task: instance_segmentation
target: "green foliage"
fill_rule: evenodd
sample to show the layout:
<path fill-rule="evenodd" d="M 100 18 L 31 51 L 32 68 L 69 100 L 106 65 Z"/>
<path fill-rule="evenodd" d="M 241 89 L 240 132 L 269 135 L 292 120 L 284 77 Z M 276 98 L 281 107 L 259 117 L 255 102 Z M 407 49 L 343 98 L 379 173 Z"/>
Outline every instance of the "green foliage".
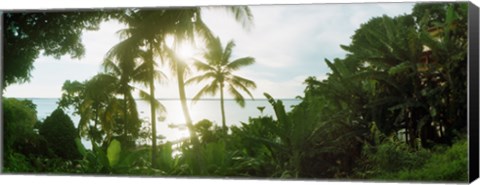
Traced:
<path fill-rule="evenodd" d="M 58 103 L 58 107 L 64 109 L 62 110 L 66 110 L 70 107 L 72 107 L 74 111 L 74 114 L 79 115 L 80 113 L 80 109 L 81 103 L 84 98 L 85 90 L 85 83 L 74 81 L 66 80 L 63 85 L 62 88 L 62 95 Z"/>
<path fill-rule="evenodd" d="M 4 132 L 5 133 L 4 140 L 4 145 L 6 148 L 13 147 L 14 143 L 19 140 L 33 134 L 33 130 L 37 120 L 35 106 L 30 100 L 20 100 L 12 98 L 3 98 L 2 104 L 3 108 Z"/>
<path fill-rule="evenodd" d="M 238 158 L 241 163 L 237 166 L 242 170 L 238 170 L 245 176 L 266 177 L 278 176 L 274 171 L 279 168 L 279 161 L 277 161 L 277 152 L 272 148 L 278 141 L 277 136 L 272 133 L 271 129 L 275 127 L 275 121 L 270 117 L 260 117 L 258 118 L 250 118 L 248 123 L 242 123 L 240 127 L 232 126 L 232 136 L 230 145 L 238 150 L 240 155 Z"/>
<path fill-rule="evenodd" d="M 7 173 L 16 173 L 20 172 L 21 173 L 32 172 L 33 168 L 30 163 L 28 159 L 25 155 L 18 153 L 5 151 L 3 155 L 3 167 L 2 172 Z"/>
<path fill-rule="evenodd" d="M 146 83 L 146 79 L 150 75 L 150 71 L 146 69 L 146 64 L 140 65 L 134 61 L 141 58 L 144 53 L 133 43 L 135 40 L 131 38 L 123 41 L 114 46 L 107 54 L 106 58 L 102 64 L 106 73 L 116 79 L 117 93 L 124 96 L 122 102 L 123 116 L 122 124 L 123 130 L 123 137 L 125 141 L 132 141 L 139 133 L 139 127 L 141 126 L 141 122 L 138 117 L 137 107 L 132 92 L 136 88 L 130 84 L 134 82 Z M 164 74 L 159 71 L 154 71 L 153 76 L 160 81 L 166 78 Z M 161 103 L 154 99 L 156 109 L 162 112 L 166 111 Z M 149 101 L 151 100 L 149 95 L 140 90 L 140 97 Z"/>
<path fill-rule="evenodd" d="M 167 175 L 164 171 L 152 168 L 149 159 L 151 151 L 144 147 L 129 148 L 122 147 L 122 145 L 119 141 L 115 139 L 110 142 L 106 150 L 105 150 L 94 143 L 93 150 L 86 150 L 78 138 L 76 144 L 77 150 L 79 150 L 83 157 L 75 168 L 75 173 L 90 174 L 104 174 L 135 175 Z"/>
<path fill-rule="evenodd" d="M 46 118 L 40 126 L 39 130 L 39 134 L 45 138 L 48 143 L 49 149 L 52 150 L 55 155 L 64 159 L 68 159 L 70 160 L 77 159 L 81 156 L 75 148 L 75 140 L 77 137 L 77 131 L 72 121 L 69 116 L 64 113 L 62 109 L 56 109 L 51 115 Z"/>
<path fill-rule="evenodd" d="M 341 47 L 349 53 L 344 59 L 324 60 L 332 71 L 326 80 L 319 81 L 314 78 L 307 78 L 305 96 L 302 100 L 285 119 L 285 114 L 277 109 L 281 104 L 273 102 L 279 122 L 295 122 L 309 117 L 309 123 L 319 123 L 315 128 L 319 130 L 312 138 L 311 145 L 307 145 L 312 152 L 309 162 L 302 163 L 302 170 L 300 174 L 318 177 L 351 177 L 353 168 L 362 169 L 359 176 L 364 177 L 382 170 L 396 172 L 403 170 L 418 168 L 427 157 L 427 149 L 442 143 L 449 144 L 456 137 L 454 133 L 465 134 L 466 112 L 465 106 L 466 56 L 465 4 L 461 3 L 443 4 L 432 5 L 432 11 L 435 15 L 445 17 L 428 17 L 434 15 L 427 12 L 423 14 L 419 9 L 425 10 L 430 6 L 418 4 L 413 15 L 404 15 L 392 18 L 387 16 L 373 18 L 359 28 L 352 37 L 352 44 Z M 404 134 L 402 139 L 392 143 L 383 141 L 386 136 L 398 135 L 402 130 Z M 362 149 L 366 146 L 372 146 L 370 153 L 366 155 L 371 163 L 362 161 Z M 420 14 L 427 17 L 423 21 L 419 19 Z M 377 168 L 369 168 L 370 164 Z M 301 115 L 295 119 L 295 114 Z M 425 50 L 426 46 L 431 51 Z M 381 132 L 381 138 L 377 132 Z"/>
<path fill-rule="evenodd" d="M 382 175 L 373 178 L 378 179 L 388 180 L 429 181 L 449 181 L 464 182 L 468 181 L 468 146 L 467 141 L 468 140 L 464 139 L 457 142 L 450 147 L 438 149 L 426 157 L 428 157 L 427 160 L 423 159 L 425 162 L 418 165 L 414 168 L 408 169 L 403 169 L 394 173 L 385 173 Z M 411 153 L 410 155 L 415 155 L 415 153 Z M 411 161 L 412 164 L 416 161 Z"/>
<path fill-rule="evenodd" d="M 43 125 L 37 126 L 35 105 L 29 100 L 21 100 L 10 98 L 4 98 L 2 103 L 4 112 L 4 156 L 3 154 L 4 168 L 4 172 L 20 172 L 24 173 L 29 172 L 59 172 L 64 173 L 71 172 L 72 167 L 72 163 L 65 161 L 62 159 L 55 158 L 55 150 L 51 146 L 54 141 L 50 141 L 37 133 L 36 128 L 39 127 L 41 131 Z M 69 149 L 67 145 L 61 145 L 62 148 Z M 70 152 L 75 153 L 75 148 Z M 61 131 L 57 134 L 63 134 Z M 64 142 L 60 141 L 60 143 L 65 144 Z"/>
<path fill-rule="evenodd" d="M 332 72 L 328 79 L 307 88 L 305 104 L 318 101 L 329 102 L 330 110 L 324 110 L 320 112 L 328 111 L 333 114 L 324 114 L 323 120 L 340 121 L 366 128 L 373 124 L 385 135 L 395 134 L 400 130 L 405 130 L 405 140 L 412 148 L 425 147 L 431 147 L 436 143 L 451 144 L 456 132 L 465 132 L 466 114 L 466 28 L 466 3 L 442 3 L 440 4 L 416 4 L 413 15 L 404 15 L 392 18 L 387 16 L 376 17 L 361 25 L 352 37 L 352 44 L 341 47 L 348 52 L 346 59 L 326 60 L 327 65 L 331 68 Z M 337 119 L 331 116 L 338 115 Z M 315 83 L 310 79 L 309 83 Z"/>
<path fill-rule="evenodd" d="M 312 169 L 308 163 L 312 164 L 316 160 L 322 159 L 319 163 L 325 163 L 324 159 L 329 155 L 339 154 L 338 152 L 331 144 L 317 141 L 318 138 L 327 134 L 330 131 L 324 130 L 318 119 L 319 117 L 314 115 L 318 109 L 302 107 L 296 107 L 294 112 L 286 113 L 282 101 L 273 99 L 270 95 L 265 94 L 275 111 L 277 120 L 274 120 L 270 117 L 251 118 L 248 123 L 242 123 L 241 127 L 232 127 L 232 133 L 229 139 L 230 145 L 234 148 L 236 152 L 234 156 L 238 156 L 238 163 L 242 168 L 237 170 L 242 174 L 256 176 L 290 178 L 307 177 L 312 176 L 311 172 L 319 169 Z M 326 169 L 329 165 L 325 165 Z"/>
<path fill-rule="evenodd" d="M 225 134 L 220 134 L 221 128 L 215 125 L 214 127 L 213 124 L 210 120 L 204 119 L 195 124 L 194 126 L 199 138 L 202 143 L 208 143 L 216 141 L 221 140 L 224 135 L 225 137 Z"/>
<path fill-rule="evenodd" d="M 81 42 L 81 34 L 83 30 L 97 30 L 100 22 L 106 17 L 106 13 L 97 11 L 96 12 L 78 11 L 76 12 L 41 12 L 19 13 L 10 12 L 4 14 L 4 23 L 3 21 L 5 43 L 4 52 L 4 71 L 3 88 L 14 83 L 22 83 L 28 81 L 31 77 L 30 73 L 33 68 L 33 62 L 41 53 L 59 58 L 63 55 L 68 54 L 73 58 L 80 58 L 84 53 L 84 48 Z"/>
<path fill-rule="evenodd" d="M 166 143 L 159 146 L 159 150 L 158 157 L 156 162 L 159 169 L 160 170 L 170 175 L 181 174 L 181 170 L 179 166 L 180 165 L 178 156 L 174 156 L 172 146 L 173 145 L 169 142 Z"/>
<path fill-rule="evenodd" d="M 36 154 L 37 155 L 48 155 L 47 144 L 44 138 L 38 135 L 35 130 L 37 122 L 36 111 L 36 105 L 29 100 L 20 100 L 12 98 L 3 98 L 2 104 L 3 108 L 3 145 L 5 153 L 14 152 L 20 153 L 24 155 Z"/>
<path fill-rule="evenodd" d="M 58 174 L 77 173 L 81 173 L 76 169 L 75 162 L 69 161 L 59 158 L 46 157 L 35 155 L 25 155 L 18 153 L 9 153 L 11 154 L 6 153 L 4 162 L 3 171 L 1 172 L 12 173 L 49 173 Z"/>
<path fill-rule="evenodd" d="M 120 142 L 114 139 L 114 141 L 113 139 L 108 147 L 107 152 L 107 156 L 109 163 L 110 166 L 112 167 L 117 165 L 119 161 L 121 149 L 121 145 Z"/>
<path fill-rule="evenodd" d="M 82 154 L 83 158 L 80 162 L 79 166 L 78 167 L 80 172 L 89 174 L 90 173 L 95 173 L 106 174 L 110 172 L 111 172 L 110 165 L 108 158 L 103 150 L 94 143 L 93 142 L 92 150 L 88 151 L 85 148 L 78 138 L 75 143 L 78 151 Z"/>
<path fill-rule="evenodd" d="M 416 169 L 422 166 L 431 155 L 427 150 L 423 149 L 417 151 L 413 151 L 408 145 L 392 138 L 388 138 L 381 143 L 375 146 L 365 146 L 363 150 L 363 155 L 367 158 L 363 160 L 363 165 L 367 167 L 372 167 L 368 170 L 368 174 L 373 175 L 385 174 L 397 172 L 404 170 L 408 171 L 409 170 Z"/>
<path fill-rule="evenodd" d="M 87 155 L 87 151 L 83 144 L 81 143 L 81 139 L 79 138 L 75 138 L 75 146 L 80 154 L 83 156 Z"/>
<path fill-rule="evenodd" d="M 98 74 L 88 80 L 83 82 L 73 81 L 75 82 L 66 81 L 62 88 L 63 92 L 62 97 L 59 102 L 59 107 L 64 109 L 71 107 L 74 109 L 74 113 L 80 115 L 80 120 L 78 124 L 78 135 L 81 137 L 85 137 L 96 143 L 108 142 L 113 139 L 114 132 L 124 132 L 124 130 L 117 129 L 117 122 L 124 122 L 123 116 L 124 112 L 121 106 L 120 100 L 116 99 L 117 87 L 117 79 L 111 75 L 103 74 Z M 138 133 L 133 131 L 134 130 L 138 131 L 140 125 L 136 123 L 137 127 L 132 127 L 131 133 Z M 131 121 L 139 122 L 138 119 L 132 119 Z"/>
<path fill-rule="evenodd" d="M 228 166 L 228 162 L 226 159 L 230 157 L 226 156 L 230 153 L 226 152 L 226 146 L 225 142 L 215 142 L 213 143 L 208 143 L 205 147 L 203 153 L 205 156 L 205 162 L 208 174 L 222 175 L 229 172 L 226 171 Z"/>

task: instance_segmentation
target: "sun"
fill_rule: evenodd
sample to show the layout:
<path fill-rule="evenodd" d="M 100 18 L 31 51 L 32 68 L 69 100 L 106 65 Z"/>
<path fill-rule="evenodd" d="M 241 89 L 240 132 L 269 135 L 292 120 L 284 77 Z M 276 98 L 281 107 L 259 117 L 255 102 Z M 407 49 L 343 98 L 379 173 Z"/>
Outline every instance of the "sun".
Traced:
<path fill-rule="evenodd" d="M 194 45 L 196 44 L 188 41 L 184 41 L 176 42 L 174 37 L 172 36 L 168 36 L 170 37 L 166 37 L 166 43 L 169 48 L 173 49 L 177 57 L 184 62 L 188 64 L 194 63 L 193 62 L 193 57 L 198 54 L 198 48 Z"/>
<path fill-rule="evenodd" d="M 192 44 L 183 42 L 184 43 L 181 43 L 177 46 L 175 51 L 178 57 L 182 60 L 188 63 L 190 63 L 193 61 L 193 57 L 197 54 L 197 49 Z"/>

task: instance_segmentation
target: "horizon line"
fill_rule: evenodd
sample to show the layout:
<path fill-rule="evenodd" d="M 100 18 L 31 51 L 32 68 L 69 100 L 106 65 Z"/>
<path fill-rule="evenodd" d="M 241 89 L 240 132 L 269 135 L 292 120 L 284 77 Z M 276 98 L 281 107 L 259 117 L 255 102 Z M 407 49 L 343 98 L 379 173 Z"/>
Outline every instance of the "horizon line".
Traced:
<path fill-rule="evenodd" d="M 25 99 L 59 99 L 62 97 L 2 97 L 2 99 L 4 98 L 8 98 Z M 203 99 L 199 99 L 198 101 L 216 101 L 221 100 L 218 98 L 207 98 Z M 273 99 L 288 100 L 301 100 L 301 99 L 294 97 L 293 98 L 289 97 L 289 98 L 284 97 L 282 98 L 275 98 Z M 269 100 L 266 98 L 255 98 L 253 99 L 245 99 L 245 101 L 249 101 L 264 100 Z M 180 100 L 180 98 L 155 98 L 158 100 Z M 231 98 L 227 98 L 223 100 L 231 101 L 236 99 Z M 133 98 L 136 100 L 142 100 L 143 102 L 143 99 L 139 98 Z M 187 100 L 193 100 L 193 98 L 187 98 Z"/>

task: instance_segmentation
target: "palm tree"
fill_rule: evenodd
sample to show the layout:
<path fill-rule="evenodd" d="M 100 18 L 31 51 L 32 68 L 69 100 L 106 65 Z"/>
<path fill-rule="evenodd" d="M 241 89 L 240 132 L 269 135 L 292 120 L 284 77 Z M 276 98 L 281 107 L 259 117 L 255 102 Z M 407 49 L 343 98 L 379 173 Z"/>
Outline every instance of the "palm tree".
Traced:
<path fill-rule="evenodd" d="M 133 81 L 132 77 L 134 77 L 136 70 L 134 61 L 122 60 L 115 60 L 118 62 L 115 62 L 109 58 L 104 60 L 103 64 L 105 71 L 109 75 L 116 79 L 117 83 L 117 90 L 119 94 L 123 95 L 123 119 L 124 123 L 123 130 L 125 141 L 128 141 L 128 130 L 132 128 L 140 122 L 138 118 L 138 112 L 136 106 L 135 100 L 132 94 L 134 87 L 129 84 Z"/>
<path fill-rule="evenodd" d="M 163 16 L 169 20 L 165 22 L 174 23 L 169 26 L 163 26 L 169 28 L 164 32 L 158 32 L 161 34 L 166 34 L 160 37 L 164 39 L 169 35 L 174 37 L 174 41 L 173 48 L 170 48 L 166 45 L 164 40 L 162 48 L 169 60 L 172 71 L 174 71 L 177 77 L 178 86 L 180 99 L 187 126 L 191 135 L 192 142 L 195 146 L 198 142 L 196 135 L 186 101 L 185 84 L 185 73 L 188 67 L 185 62 L 178 57 L 175 53 L 176 46 L 180 43 L 185 42 L 194 42 L 195 34 L 204 38 L 207 43 L 211 42 L 213 39 L 212 33 L 202 19 L 201 14 L 202 8 L 195 8 L 171 10 L 165 10 Z M 234 6 L 225 8 L 230 12 L 234 14 L 236 21 L 241 23 L 246 28 L 250 27 L 253 17 L 249 8 L 245 6 L 239 6 L 233 7 Z"/>
<path fill-rule="evenodd" d="M 158 70 L 157 69 L 158 66 L 154 59 L 156 51 L 160 51 L 159 47 L 161 47 L 161 39 L 156 38 L 156 29 L 149 28 L 149 23 L 152 23 L 153 27 L 157 26 L 153 21 L 148 18 L 155 17 L 150 14 L 159 12 L 134 10 L 126 12 L 128 13 L 124 16 L 119 19 L 130 27 L 119 31 L 122 36 L 127 38 L 110 51 L 110 56 L 115 56 L 124 62 L 122 62 L 124 67 L 129 68 L 130 73 L 124 75 L 131 75 L 132 80 L 142 83 L 149 88 L 149 93 L 141 91 L 141 96 L 149 101 L 150 105 L 152 138 L 152 166 L 155 167 L 156 155 L 156 111 L 160 104 L 155 97 L 155 80 L 161 80 L 165 75 Z M 133 70 L 136 58 L 142 59 L 142 63 L 138 66 L 136 70 Z"/>
<path fill-rule="evenodd" d="M 241 107 L 245 107 L 245 102 L 244 98 L 237 88 L 245 92 L 253 99 L 253 97 L 248 88 L 256 88 L 256 84 L 252 81 L 242 77 L 233 74 L 233 72 L 245 66 L 252 65 L 255 61 L 255 59 L 251 57 L 245 57 L 230 61 L 232 50 L 235 45 L 234 41 L 229 41 L 227 45 L 223 48 L 220 40 L 217 36 L 207 47 L 207 52 L 203 55 L 207 62 L 195 61 L 194 65 L 199 71 L 203 71 L 203 74 L 193 77 L 186 82 L 188 84 L 193 82 L 198 83 L 204 81 L 209 81 L 209 83 L 204 87 L 194 96 L 193 101 L 198 101 L 202 96 L 209 95 L 216 95 L 218 90 L 220 93 L 220 98 L 222 121 L 222 126 L 225 132 L 227 129 L 225 117 L 224 96 L 224 88 L 227 88 L 228 92 L 233 96 L 235 100 Z"/>
<path fill-rule="evenodd" d="M 91 79 L 84 83 L 83 98 L 82 96 L 78 111 L 81 117 L 78 127 L 80 136 L 87 136 L 91 138 L 92 146 L 96 146 L 97 142 L 103 140 L 108 142 L 111 138 L 113 129 L 115 122 L 115 116 L 119 114 L 118 102 L 114 95 L 115 95 L 116 89 L 115 84 L 117 84 L 116 79 L 108 75 L 102 74 L 98 74 Z M 106 138 L 104 140 L 103 138 L 104 133 Z M 93 125 L 91 125 L 91 121 L 93 121 Z"/>
<path fill-rule="evenodd" d="M 188 128 L 190 132 L 193 144 L 198 143 L 186 102 L 186 97 L 184 87 L 184 74 L 186 65 L 175 57 L 171 49 L 167 47 L 165 40 L 168 35 L 172 35 L 175 39 L 175 44 L 187 39 L 192 41 L 196 32 L 208 40 L 211 36 L 210 31 L 201 19 L 201 15 L 200 8 L 186 8 L 184 9 L 142 10 L 128 10 L 125 15 L 119 18 L 120 21 L 127 24 L 129 27 L 121 32 L 125 35 L 132 39 L 132 45 L 142 48 L 145 52 L 143 56 L 143 64 L 148 75 L 144 82 L 148 83 L 150 91 L 151 116 L 152 124 L 152 160 L 153 166 L 156 156 L 156 136 L 154 103 L 155 99 L 154 90 L 154 77 L 153 72 L 157 64 L 154 59 L 158 55 L 163 63 L 167 57 L 171 59 L 170 65 L 177 75 L 179 91 L 182 107 Z M 234 14 L 236 19 L 244 25 L 249 25 L 252 19 L 252 15 L 248 7 L 240 6 L 242 7 L 229 7 L 228 10 Z"/>
<path fill-rule="evenodd" d="M 131 93 L 132 89 L 137 89 L 129 84 L 132 82 L 138 82 L 150 87 L 150 93 L 147 93 L 139 89 L 141 97 L 149 101 L 152 106 L 152 124 L 154 124 L 155 114 L 154 109 L 164 113 L 165 109 L 161 103 L 156 100 L 153 92 L 155 87 L 152 82 L 155 80 L 161 81 L 166 79 L 166 75 L 156 68 L 156 64 L 152 59 L 152 53 L 151 49 L 147 51 L 141 47 L 145 43 L 139 30 L 134 27 L 126 29 L 120 31 L 125 39 L 113 47 L 107 54 L 106 60 L 104 61 L 103 65 L 106 71 L 108 71 L 115 76 L 119 77 L 119 92 L 124 95 L 124 119 L 128 122 L 127 109 L 130 109 L 132 114 L 134 123 L 138 118 L 135 101 Z M 127 137 L 127 126 L 123 132 Z M 129 123 L 125 122 L 126 127 Z"/>

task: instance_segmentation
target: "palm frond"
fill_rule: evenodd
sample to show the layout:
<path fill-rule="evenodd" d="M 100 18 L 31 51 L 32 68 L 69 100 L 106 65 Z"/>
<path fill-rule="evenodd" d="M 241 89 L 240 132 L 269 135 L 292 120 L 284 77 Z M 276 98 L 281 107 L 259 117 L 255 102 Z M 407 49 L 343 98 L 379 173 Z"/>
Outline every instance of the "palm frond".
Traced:
<path fill-rule="evenodd" d="M 240 68 L 241 67 L 250 65 L 254 63 L 255 63 L 255 59 L 252 57 L 246 57 L 238 59 L 237 59 L 228 64 L 227 65 L 226 67 L 230 70 L 236 70 Z"/>
<path fill-rule="evenodd" d="M 122 73 L 120 69 L 111 59 L 107 58 L 103 61 L 102 65 L 104 69 L 104 73 L 105 72 L 109 73 L 110 72 L 116 75 L 118 75 L 122 74 Z"/>
<path fill-rule="evenodd" d="M 141 63 L 135 70 L 132 75 L 132 80 L 136 82 L 138 82 L 144 85 L 148 85 L 149 79 L 150 81 L 152 77 L 156 80 L 160 81 L 161 82 L 166 82 L 168 78 L 162 71 L 153 69 L 153 74 L 151 71 L 151 64 L 147 63 Z"/>
<path fill-rule="evenodd" d="M 228 88 L 227 88 L 230 94 L 233 95 L 234 99 L 242 108 L 245 107 L 245 102 L 244 98 L 232 85 L 228 85 Z"/>
<path fill-rule="evenodd" d="M 256 86 L 256 84 L 252 81 L 247 80 L 237 76 L 233 76 L 235 77 L 231 79 L 227 82 L 233 87 L 238 87 L 248 94 L 253 100 L 253 95 L 251 93 L 248 88 L 255 88 Z"/>
<path fill-rule="evenodd" d="M 221 61 L 224 53 L 221 42 L 219 37 L 216 37 L 210 41 L 207 42 L 207 47 L 206 45 L 207 50 L 204 55 L 204 58 L 207 60 L 208 64 L 217 65 L 221 64 Z"/>
<path fill-rule="evenodd" d="M 154 75 L 154 79 L 162 83 L 164 83 L 168 81 L 168 78 L 166 74 L 159 70 L 154 70 L 153 77 Z"/>
<path fill-rule="evenodd" d="M 139 94 L 140 98 L 151 103 L 153 102 L 155 109 L 161 113 L 165 113 L 166 111 L 166 109 L 164 105 L 156 99 L 152 99 L 154 98 L 148 93 L 140 89 L 139 90 Z"/>
<path fill-rule="evenodd" d="M 169 65 L 174 75 L 178 75 L 177 73 L 177 69 L 182 69 L 182 70 L 188 67 L 177 55 L 174 50 L 166 46 L 164 47 L 165 55 L 166 59 L 170 61 L 169 64 L 171 65 Z"/>
<path fill-rule="evenodd" d="M 121 39 L 126 39 L 130 37 L 131 37 L 134 28 L 124 28 L 126 29 L 121 29 L 116 32 L 117 36 L 118 34 Z"/>
<path fill-rule="evenodd" d="M 243 85 L 248 88 L 253 88 L 255 89 L 257 87 L 255 83 L 255 82 L 252 81 L 239 76 L 234 75 L 230 78 L 232 79 L 230 80 L 237 81 Z"/>
<path fill-rule="evenodd" d="M 221 61 L 221 65 L 225 65 L 228 64 L 230 58 L 232 53 L 232 51 L 235 46 L 235 44 L 233 40 L 230 40 L 225 47 L 225 49 L 224 49 L 222 57 L 220 63 Z"/>
<path fill-rule="evenodd" d="M 253 20 L 253 15 L 249 7 L 247 6 L 231 6 L 227 7 L 227 10 L 234 15 L 236 21 L 240 23 L 246 30 L 250 30 L 253 25 L 254 25 Z"/>
<path fill-rule="evenodd" d="M 130 112 L 131 116 L 132 117 L 136 119 L 138 119 L 138 112 L 136 103 L 135 98 L 134 98 L 132 93 L 130 92 L 132 91 L 128 91 L 127 95 L 128 107 L 128 108 Z"/>
<path fill-rule="evenodd" d="M 105 58 L 109 58 L 117 60 L 132 60 L 140 56 L 141 51 L 139 47 L 141 40 L 142 39 L 137 36 L 132 36 L 122 41 L 111 48 L 107 53 Z"/>
<path fill-rule="evenodd" d="M 185 83 L 187 85 L 194 83 L 198 83 L 197 84 L 203 81 L 205 81 L 210 78 L 214 78 L 215 77 L 215 73 L 213 72 L 206 72 L 208 73 L 204 73 L 204 74 L 193 77 L 187 80 Z"/>
<path fill-rule="evenodd" d="M 195 23 L 195 28 L 197 33 L 203 38 L 204 38 L 204 41 L 208 42 L 208 41 L 213 39 L 214 37 L 212 32 L 208 26 L 203 22 L 202 17 L 200 14 L 198 17 L 197 15 L 197 19 Z M 200 13 L 201 15 L 201 12 Z"/>
<path fill-rule="evenodd" d="M 102 125 L 101 123 L 102 130 L 103 130 L 106 132 L 107 136 L 107 138 L 110 138 L 112 134 L 113 131 L 112 130 L 114 127 L 115 121 L 114 119 L 116 115 L 119 111 L 118 101 L 115 99 L 116 100 L 109 101 L 109 102 L 105 109 L 103 113 L 100 117 L 101 121 Z"/>
<path fill-rule="evenodd" d="M 219 88 L 218 81 L 214 80 L 213 82 L 205 86 L 194 96 L 192 100 L 194 103 L 196 102 L 202 97 L 206 95 L 210 95 L 215 96 L 217 91 Z"/>
<path fill-rule="evenodd" d="M 215 71 L 215 68 L 212 66 L 208 64 L 203 62 L 196 59 L 194 59 L 195 62 L 193 64 L 197 70 L 202 71 Z"/>
<path fill-rule="evenodd" d="M 91 119 L 91 114 L 92 116 L 91 110 L 92 112 L 91 106 L 93 102 L 89 99 L 85 99 L 81 104 L 79 108 L 80 118 L 79 125 L 78 123 L 78 128 L 79 136 L 86 136 L 88 133 L 88 124 Z"/>

